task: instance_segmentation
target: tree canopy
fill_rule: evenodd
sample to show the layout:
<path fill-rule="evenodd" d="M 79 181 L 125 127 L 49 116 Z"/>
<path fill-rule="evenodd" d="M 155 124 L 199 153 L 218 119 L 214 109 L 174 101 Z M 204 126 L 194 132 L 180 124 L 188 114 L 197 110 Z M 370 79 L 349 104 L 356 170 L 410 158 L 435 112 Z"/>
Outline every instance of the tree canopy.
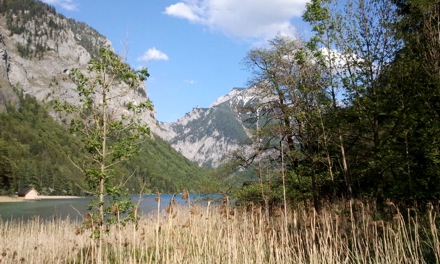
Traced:
<path fill-rule="evenodd" d="M 269 190 L 277 190 L 276 180 L 285 168 L 287 175 L 285 184 L 292 199 L 312 199 L 317 208 L 320 200 L 341 197 L 374 198 L 380 203 L 387 199 L 416 204 L 437 200 L 440 196 L 440 118 L 440 69 L 439 65 L 440 57 L 440 4 L 436 1 L 416 1 L 350 0 L 342 2 L 333 0 L 314 0 L 309 3 L 303 17 L 312 27 L 314 34 L 309 40 L 291 39 L 280 37 L 273 39 L 268 48 L 257 48 L 250 51 L 245 60 L 253 75 L 253 85 L 259 87 L 261 94 L 268 98 L 265 105 L 254 106 L 259 119 L 254 142 L 259 146 L 253 154 L 261 156 L 253 162 L 271 161 L 274 176 L 272 181 L 266 181 Z M 262 155 L 262 151 L 272 154 Z"/>

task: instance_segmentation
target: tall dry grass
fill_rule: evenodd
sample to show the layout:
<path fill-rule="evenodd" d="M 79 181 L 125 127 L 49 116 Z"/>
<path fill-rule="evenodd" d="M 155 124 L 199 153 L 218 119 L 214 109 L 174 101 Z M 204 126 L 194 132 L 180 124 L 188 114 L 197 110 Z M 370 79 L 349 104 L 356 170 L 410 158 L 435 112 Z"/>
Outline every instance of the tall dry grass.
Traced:
<path fill-rule="evenodd" d="M 103 239 L 104 245 L 99 253 L 90 236 L 90 231 L 78 229 L 80 224 L 68 221 L 41 221 L 37 219 L 27 222 L 0 222 L 0 263 L 192 263 L 366 263 L 440 263 L 440 241 L 438 231 L 440 220 L 435 207 L 431 207 L 422 216 L 410 209 L 402 213 L 390 204 L 389 221 L 375 221 L 375 211 L 368 204 L 356 202 L 327 205 L 321 212 L 306 208 L 291 210 L 285 215 L 283 209 L 275 209 L 268 212 L 258 207 L 249 207 L 245 209 L 233 208 L 227 205 L 199 207 L 195 204 L 184 206 L 172 203 L 166 208 L 158 208 L 158 212 L 141 217 L 138 225 L 130 224 L 125 227 L 114 225 Z"/>

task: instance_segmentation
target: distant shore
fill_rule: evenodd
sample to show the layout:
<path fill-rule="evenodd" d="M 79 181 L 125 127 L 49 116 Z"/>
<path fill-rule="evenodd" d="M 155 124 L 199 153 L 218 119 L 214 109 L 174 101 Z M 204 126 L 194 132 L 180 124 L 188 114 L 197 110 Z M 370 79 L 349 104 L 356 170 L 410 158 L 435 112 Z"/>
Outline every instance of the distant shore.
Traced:
<path fill-rule="evenodd" d="M 71 199 L 84 198 L 80 196 L 55 196 L 41 195 L 37 197 L 37 200 L 41 200 L 58 199 Z M 7 202 L 20 202 L 29 201 L 22 197 L 12 196 L 0 196 L 0 203 Z"/>

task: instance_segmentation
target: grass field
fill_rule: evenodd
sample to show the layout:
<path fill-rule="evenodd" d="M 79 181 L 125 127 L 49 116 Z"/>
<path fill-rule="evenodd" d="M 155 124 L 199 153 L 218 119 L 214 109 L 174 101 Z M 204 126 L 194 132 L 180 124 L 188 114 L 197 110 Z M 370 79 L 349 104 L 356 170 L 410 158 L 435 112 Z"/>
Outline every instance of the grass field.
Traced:
<path fill-rule="evenodd" d="M 82 229 L 81 224 L 65 220 L 43 221 L 37 218 L 26 222 L 0 222 L 0 263 L 192 263 L 380 263 L 440 263 L 440 241 L 438 231 L 440 220 L 437 209 L 432 205 L 425 213 L 420 214 L 411 209 L 401 212 L 390 203 L 387 214 L 382 216 L 382 220 L 375 220 L 377 217 L 374 206 L 365 203 L 349 201 L 325 206 L 319 213 L 312 209 L 301 208 L 285 210 L 281 208 L 266 211 L 258 207 L 232 208 L 226 205 L 218 207 L 204 207 L 171 205 L 167 208 L 158 208 L 157 212 L 141 217 L 137 225 L 131 223 L 125 226 L 112 225 L 108 234 L 102 237 L 102 246 L 97 248 L 97 241 L 90 238 L 91 231 Z"/>

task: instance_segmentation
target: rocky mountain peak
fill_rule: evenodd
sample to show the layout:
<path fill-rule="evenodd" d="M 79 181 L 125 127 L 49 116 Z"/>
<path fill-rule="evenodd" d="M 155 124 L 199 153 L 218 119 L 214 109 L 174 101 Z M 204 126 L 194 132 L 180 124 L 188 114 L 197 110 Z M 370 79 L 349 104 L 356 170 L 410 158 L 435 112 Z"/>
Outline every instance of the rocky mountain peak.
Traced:
<path fill-rule="evenodd" d="M 208 108 L 195 108 L 177 121 L 172 123 L 163 124 L 165 131 L 158 134 L 169 142 L 171 146 L 180 152 L 189 159 L 197 163 L 201 166 L 216 167 L 227 160 L 231 153 L 242 148 L 246 148 L 245 143 L 249 141 L 250 137 L 249 130 L 245 125 L 245 119 L 249 118 L 249 113 L 242 112 L 249 103 L 255 103 L 256 98 L 256 90 L 253 88 L 233 88 L 228 94 L 219 98 Z"/>
<path fill-rule="evenodd" d="M 0 1 L 0 112 L 5 110 L 6 102 L 18 102 L 17 92 L 31 95 L 41 102 L 48 103 L 54 100 L 64 100 L 73 104 L 77 103 L 78 99 L 75 87 L 68 75 L 71 68 L 85 69 L 89 60 L 97 56 L 99 48 L 104 47 L 111 48 L 111 42 L 96 31 L 85 24 L 74 21 L 56 13 L 54 8 L 35 0 L 9 1 Z M 228 94 L 219 98 L 208 108 L 196 107 L 174 123 L 161 123 L 156 120 L 154 111 L 150 112 L 143 116 L 143 121 L 149 125 L 152 132 L 167 141 L 175 149 L 189 159 L 202 166 L 216 167 L 226 160 L 230 153 L 242 147 L 243 143 L 249 140 L 249 130 L 243 122 L 250 114 L 242 112 L 245 106 L 255 101 L 256 96 L 254 88 L 233 88 Z M 116 102 L 111 102 L 110 106 L 120 114 L 124 114 L 124 102 L 131 101 L 138 102 L 146 100 L 145 86 L 142 86 Z M 54 117 L 61 121 L 62 118 L 53 113 Z M 3 6 L 7 2 L 9 7 Z"/>

